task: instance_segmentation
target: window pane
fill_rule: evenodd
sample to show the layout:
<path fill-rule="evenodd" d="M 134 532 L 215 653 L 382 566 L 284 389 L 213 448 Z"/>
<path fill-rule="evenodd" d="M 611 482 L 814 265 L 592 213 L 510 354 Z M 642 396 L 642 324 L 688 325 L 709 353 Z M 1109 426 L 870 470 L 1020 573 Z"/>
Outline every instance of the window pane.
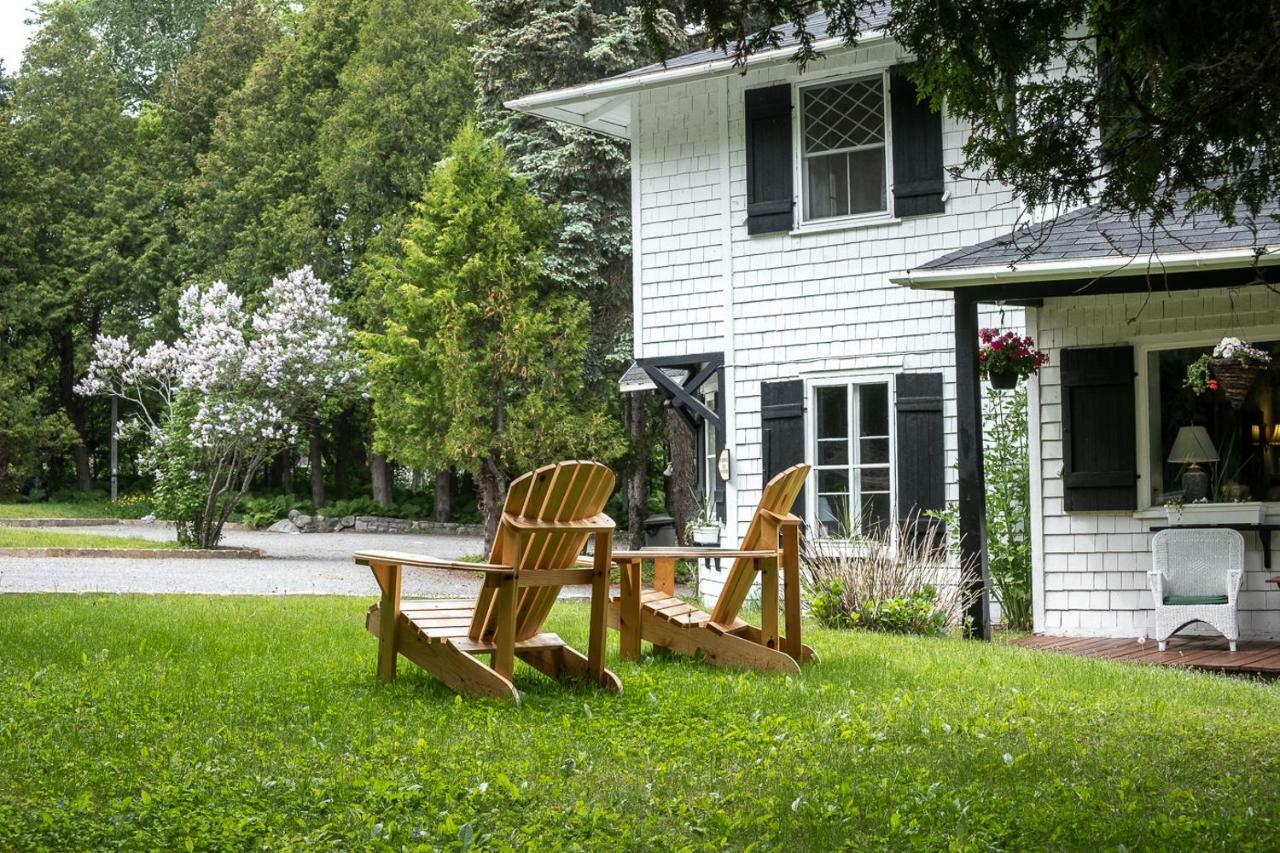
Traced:
<path fill-rule="evenodd" d="M 885 464 L 889 462 L 889 438 L 876 438 L 874 439 L 862 439 L 861 444 L 861 452 L 860 463 L 865 464 Z"/>
<path fill-rule="evenodd" d="M 817 475 L 818 493 L 847 493 L 849 489 L 848 472 L 841 470 L 833 470 L 831 471 L 818 471 Z"/>
<path fill-rule="evenodd" d="M 886 493 L 879 494 L 863 494 L 861 503 L 860 530 L 865 535 L 872 535 L 888 528 L 891 516 L 890 509 L 890 496 Z"/>
<path fill-rule="evenodd" d="M 889 435 L 888 393 L 887 384 L 859 385 L 859 434 L 863 436 L 885 436 Z"/>
<path fill-rule="evenodd" d="M 872 468 L 860 469 L 860 476 L 861 492 L 888 491 L 890 486 L 890 473 L 888 467 L 882 468 Z"/>
<path fill-rule="evenodd" d="M 846 437 L 848 432 L 848 398 L 846 386 L 818 388 L 816 394 L 818 413 L 818 438 Z"/>
<path fill-rule="evenodd" d="M 806 160 L 807 181 L 806 194 L 806 219 L 817 219 L 848 215 L 850 210 L 849 195 L 849 161 L 846 154 L 840 153 Z"/>
<path fill-rule="evenodd" d="M 848 443 L 846 439 L 838 440 L 826 440 L 818 442 L 817 464 L 821 466 L 826 465 L 843 465 L 849 462 Z"/>
<path fill-rule="evenodd" d="M 836 150 L 884 142 L 884 101 L 881 76 L 827 86 L 805 89 L 803 94 L 804 151 L 810 153 Z"/>
<path fill-rule="evenodd" d="M 848 153 L 849 163 L 847 167 L 850 185 L 849 194 L 848 213 L 855 214 L 886 210 L 885 173 L 885 158 L 883 146 Z"/>
<path fill-rule="evenodd" d="M 818 522 L 823 536 L 844 536 L 850 531 L 849 499 L 847 495 L 819 495 L 817 501 Z"/>

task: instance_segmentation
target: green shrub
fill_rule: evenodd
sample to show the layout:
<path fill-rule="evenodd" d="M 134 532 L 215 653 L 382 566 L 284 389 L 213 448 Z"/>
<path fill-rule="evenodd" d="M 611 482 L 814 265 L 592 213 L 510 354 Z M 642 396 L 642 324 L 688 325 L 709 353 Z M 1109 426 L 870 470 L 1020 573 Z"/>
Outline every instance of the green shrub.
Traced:
<path fill-rule="evenodd" d="M 947 563 L 938 525 L 907 523 L 898 534 L 891 529 L 864 536 L 805 541 L 802 559 L 802 581 L 811 616 L 826 628 L 857 628 L 890 633 L 943 635 L 949 627 L 962 625 L 971 596 L 959 585 L 959 571 Z"/>

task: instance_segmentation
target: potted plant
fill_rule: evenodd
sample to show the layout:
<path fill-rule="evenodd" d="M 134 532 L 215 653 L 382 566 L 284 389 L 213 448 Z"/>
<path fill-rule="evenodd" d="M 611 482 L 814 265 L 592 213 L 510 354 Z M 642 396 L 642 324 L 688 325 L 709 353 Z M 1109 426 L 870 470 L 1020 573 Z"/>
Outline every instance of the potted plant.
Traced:
<path fill-rule="evenodd" d="M 1197 393 L 1222 390 L 1234 409 L 1239 409 L 1248 395 L 1257 377 L 1272 361 L 1272 355 L 1237 337 L 1223 337 L 1210 354 L 1203 355 L 1188 365 L 1184 385 Z"/>
<path fill-rule="evenodd" d="M 715 515 L 714 506 L 703 499 L 698 499 L 695 514 L 688 523 L 685 530 L 686 538 L 698 545 L 720 545 L 720 524 Z"/>
<path fill-rule="evenodd" d="M 1011 331 L 1002 331 L 992 328 L 984 328 L 979 331 L 980 346 L 978 355 L 980 376 L 989 380 L 992 388 L 1006 390 L 1015 388 L 1019 378 L 1035 374 L 1048 360 L 1047 354 L 1035 348 L 1033 339 L 1028 336 L 1020 336 Z"/>

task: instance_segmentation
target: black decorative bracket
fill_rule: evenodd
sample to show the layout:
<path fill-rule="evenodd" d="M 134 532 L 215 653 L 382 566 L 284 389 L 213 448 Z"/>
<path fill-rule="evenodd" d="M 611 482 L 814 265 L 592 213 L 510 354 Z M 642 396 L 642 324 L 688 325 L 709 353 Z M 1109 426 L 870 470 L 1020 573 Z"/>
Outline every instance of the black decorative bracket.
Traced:
<path fill-rule="evenodd" d="M 720 352 L 636 359 L 637 363 L 664 396 L 668 404 L 682 416 L 692 429 L 696 429 L 699 420 L 709 423 L 723 439 L 725 432 L 724 420 L 721 415 L 711 410 L 695 396 L 700 388 L 714 375 L 719 377 L 720 389 L 724 393 L 724 355 Z M 666 374 L 664 368 L 686 370 L 689 377 L 681 384 Z"/>

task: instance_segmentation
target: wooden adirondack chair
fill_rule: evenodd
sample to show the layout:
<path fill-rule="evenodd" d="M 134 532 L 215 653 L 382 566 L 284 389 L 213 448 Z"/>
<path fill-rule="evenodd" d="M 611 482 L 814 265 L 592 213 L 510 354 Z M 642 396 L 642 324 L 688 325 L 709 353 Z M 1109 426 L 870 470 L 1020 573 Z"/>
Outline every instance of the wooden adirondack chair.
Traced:
<path fill-rule="evenodd" d="M 601 512 L 615 484 L 614 472 L 595 462 L 569 461 L 536 469 L 510 483 L 500 526 L 486 563 L 466 563 L 397 552 L 358 552 L 354 560 L 371 568 L 382 590 L 381 602 L 370 607 L 365 627 L 378 638 L 378 677 L 386 682 L 395 678 L 397 654 L 403 655 L 457 692 L 520 702 L 511 678 L 516 657 L 555 679 L 585 677 L 602 687 L 621 693 L 621 683 L 615 674 L 604 668 L 607 608 L 613 521 Z M 405 565 L 483 573 L 485 582 L 477 600 L 400 601 L 401 577 Z M 540 630 L 563 585 L 588 584 L 592 586 L 588 653 L 585 657 L 552 633 Z M 589 568 L 578 561 L 589 536 L 595 534 L 595 549 Z M 478 660 L 478 654 L 491 654 L 492 667 Z"/>
<path fill-rule="evenodd" d="M 610 626 L 620 631 L 622 658 L 638 659 L 642 638 L 668 650 L 688 655 L 700 655 L 715 663 L 766 672 L 799 674 L 799 663 L 815 658 L 813 650 L 801 642 L 801 604 L 799 582 L 799 532 L 801 520 L 790 512 L 810 469 L 802 463 L 780 473 L 767 483 L 740 549 L 661 548 L 614 552 L 613 559 L 620 567 L 620 594 L 609 603 Z M 730 558 L 734 560 L 714 610 L 710 614 L 674 597 L 674 563 L 676 559 Z M 756 627 L 737 617 L 757 575 L 761 578 L 761 627 Z M 640 572 L 643 559 L 655 560 L 654 590 L 641 590 Z M 785 636 L 778 636 L 779 556 L 785 591 Z"/>

